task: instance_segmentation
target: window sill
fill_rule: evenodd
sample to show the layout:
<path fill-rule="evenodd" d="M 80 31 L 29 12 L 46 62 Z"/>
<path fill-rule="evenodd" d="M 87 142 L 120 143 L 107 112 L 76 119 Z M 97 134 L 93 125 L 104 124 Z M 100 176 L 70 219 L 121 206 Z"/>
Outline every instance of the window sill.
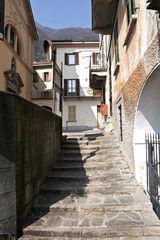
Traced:
<path fill-rule="evenodd" d="M 113 75 L 115 75 L 113 76 L 117 75 L 120 67 L 120 62 L 117 62 Z"/>
<path fill-rule="evenodd" d="M 127 32 L 123 46 L 127 45 L 128 43 L 134 28 L 137 21 L 137 14 L 133 14 L 131 18 L 130 24 L 129 24 Z"/>

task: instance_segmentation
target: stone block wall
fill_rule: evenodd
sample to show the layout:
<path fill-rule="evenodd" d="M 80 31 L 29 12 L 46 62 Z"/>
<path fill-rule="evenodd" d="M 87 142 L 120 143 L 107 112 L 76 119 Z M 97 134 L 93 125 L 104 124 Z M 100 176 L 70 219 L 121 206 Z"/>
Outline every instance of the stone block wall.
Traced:
<path fill-rule="evenodd" d="M 119 119 L 119 115 L 118 108 L 120 103 L 122 107 L 122 119 L 123 137 L 123 141 L 121 142 L 121 146 L 126 159 L 130 166 L 133 172 L 135 171 L 134 154 L 133 137 L 134 139 L 134 130 L 135 116 L 136 114 L 139 97 L 145 83 L 152 72 L 159 63 L 160 61 L 160 57 L 159 44 L 158 35 L 156 35 L 142 58 L 124 86 L 121 91 L 116 100 L 114 103 L 114 109 L 113 120 L 116 134 L 120 141 Z"/>
<path fill-rule="evenodd" d="M 16 236 L 20 230 L 23 223 L 30 211 L 32 203 L 39 192 L 48 172 L 56 160 L 57 155 L 61 149 L 62 133 L 62 121 L 60 117 L 16 95 L 0 92 L 0 180 L 0 223 L 12 233 Z"/>

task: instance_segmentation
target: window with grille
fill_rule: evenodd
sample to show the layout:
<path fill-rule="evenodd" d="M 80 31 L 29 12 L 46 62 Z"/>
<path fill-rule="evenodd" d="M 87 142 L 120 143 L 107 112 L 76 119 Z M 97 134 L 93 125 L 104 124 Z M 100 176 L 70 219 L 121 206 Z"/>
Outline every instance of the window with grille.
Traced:
<path fill-rule="evenodd" d="M 74 105 L 70 106 L 68 106 L 68 121 L 71 122 L 75 122 L 76 120 L 76 106 Z"/>
<path fill-rule="evenodd" d="M 128 26 L 131 20 L 132 15 L 135 14 L 135 0 L 126 0 L 126 14 L 127 20 L 127 24 Z"/>

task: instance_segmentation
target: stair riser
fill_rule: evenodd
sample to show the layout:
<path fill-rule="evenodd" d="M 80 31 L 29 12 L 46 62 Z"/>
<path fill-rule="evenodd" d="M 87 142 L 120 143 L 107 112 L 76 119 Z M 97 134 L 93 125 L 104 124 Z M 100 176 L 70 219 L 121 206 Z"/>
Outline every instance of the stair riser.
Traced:
<path fill-rule="evenodd" d="M 144 211 L 149 209 L 147 208 L 151 208 L 151 204 L 147 203 L 149 204 L 141 204 L 131 205 L 133 204 L 126 206 L 105 206 L 85 207 L 69 206 L 71 207 L 66 206 L 62 207 L 63 206 L 53 207 L 41 207 L 43 206 L 36 207 L 32 207 L 32 212 L 36 213 L 40 213 L 55 212 L 55 213 L 60 212 L 66 212 L 71 213 L 75 212 L 84 213 L 88 212 L 88 213 L 92 212 L 96 212 L 99 213 L 103 212 L 103 213 L 107 211 L 108 212 L 117 212 L 121 211 L 125 212 L 132 211 Z"/>
<path fill-rule="evenodd" d="M 96 231 L 96 227 L 95 229 L 91 231 L 86 229 L 82 230 L 74 228 L 74 230 L 67 231 L 67 230 L 55 231 L 49 230 L 51 231 L 46 231 L 38 230 L 40 231 L 34 230 L 26 230 L 24 231 L 24 235 L 40 236 L 45 237 L 63 237 L 61 238 L 67 237 L 79 239 L 91 238 L 95 238 L 95 237 L 99 238 L 104 237 L 102 238 L 111 237 L 129 237 L 144 236 L 143 229 L 142 229 L 139 227 L 134 227 L 136 228 L 126 229 L 115 229 L 109 230 L 105 229 L 100 231 Z"/>
<path fill-rule="evenodd" d="M 64 181 L 68 182 L 73 181 L 81 181 L 85 182 L 92 181 L 100 181 L 105 183 L 106 182 L 112 182 L 129 179 L 129 177 L 128 176 L 124 177 L 119 177 L 121 176 L 117 177 L 86 177 L 88 176 L 84 177 L 65 177 L 61 176 L 63 177 L 50 177 L 47 179 L 51 179 L 57 181 L 61 181 L 65 182 Z"/>
<path fill-rule="evenodd" d="M 104 170 L 108 171 L 109 170 L 114 170 L 115 172 L 115 166 L 108 166 L 94 167 L 90 167 L 86 166 L 88 167 L 84 166 L 85 167 L 81 166 L 83 167 L 76 167 L 78 168 L 74 167 L 76 168 L 72 167 L 68 168 L 67 167 L 63 168 L 54 168 L 51 170 L 56 171 L 67 171 L 65 172 L 70 171 L 84 171 L 82 172 L 86 171 L 88 172 L 101 170 L 104 171 Z M 117 172 L 118 171 L 122 168 L 124 169 L 128 169 L 129 168 L 127 164 L 126 166 L 119 166 L 119 168 L 117 168 Z"/>
<path fill-rule="evenodd" d="M 113 151 L 115 152 L 111 151 L 106 151 L 106 153 L 105 153 L 101 151 L 99 151 L 92 153 L 93 152 L 89 153 L 80 152 L 82 153 L 77 152 L 73 153 L 75 152 L 61 152 L 59 155 L 59 156 L 64 157 L 64 156 L 66 157 L 68 156 L 72 158 L 73 157 L 77 156 L 78 157 L 82 157 L 80 156 L 85 157 L 89 157 L 87 158 L 92 157 L 97 155 L 101 155 L 103 156 L 105 155 L 106 157 L 111 156 L 114 154 L 114 155 L 117 154 L 116 156 L 119 157 L 117 156 L 121 155 L 121 152 L 119 151 Z"/>
<path fill-rule="evenodd" d="M 61 194 L 89 194 L 87 193 L 96 194 L 118 194 L 116 193 L 123 194 L 127 194 L 130 190 L 130 192 L 133 191 L 134 187 L 129 189 L 127 188 L 122 189 L 119 187 L 120 188 L 116 188 L 112 189 L 114 188 L 98 189 L 84 189 L 80 190 L 76 189 L 62 189 L 64 190 L 58 189 L 42 189 L 41 192 L 44 193 Z"/>
<path fill-rule="evenodd" d="M 118 160 L 123 161 L 123 158 L 118 158 L 116 155 L 114 158 L 106 157 L 107 158 L 97 159 L 86 159 L 88 160 L 82 159 L 72 159 L 74 160 L 70 159 L 62 159 L 62 157 L 59 161 L 58 159 L 59 164 L 60 162 L 65 163 L 69 163 L 67 164 L 74 163 L 82 163 L 84 161 L 85 163 L 89 163 L 102 162 L 113 162 L 111 161 L 116 162 Z"/>

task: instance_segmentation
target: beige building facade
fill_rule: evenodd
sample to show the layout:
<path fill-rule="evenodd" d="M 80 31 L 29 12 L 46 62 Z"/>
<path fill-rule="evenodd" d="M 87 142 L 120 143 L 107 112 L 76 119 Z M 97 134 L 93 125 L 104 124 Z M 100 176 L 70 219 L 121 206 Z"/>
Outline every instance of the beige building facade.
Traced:
<path fill-rule="evenodd" d="M 51 62 L 34 62 L 33 67 L 33 76 L 32 97 L 32 102 L 52 112 L 54 112 L 54 108 L 55 109 L 55 113 L 60 116 L 62 115 L 62 73 L 60 69 L 56 63 L 55 67 L 53 66 L 53 62 L 49 61 Z M 54 78 L 55 76 L 55 86 L 54 83 Z M 54 93 L 55 95 L 55 103 L 54 100 Z M 54 71 L 55 71 L 55 75 L 54 76 Z"/>
<path fill-rule="evenodd" d="M 155 1 L 127 0 L 115 0 L 111 2 L 106 1 L 92 0 L 92 22 L 93 30 L 102 35 L 107 43 L 105 47 L 107 67 L 106 96 L 109 107 L 108 123 L 110 122 L 121 144 L 125 157 L 136 177 L 137 181 L 145 187 L 147 187 L 146 160 L 146 156 L 145 133 L 160 133 L 160 127 L 159 121 L 160 115 L 160 100 L 158 92 L 160 88 L 160 83 L 158 80 L 160 76 L 160 53 L 159 34 L 160 30 L 159 17 L 155 7 Z"/>
<path fill-rule="evenodd" d="M 4 34 L 3 38 L 0 42 L 0 51 L 1 55 L 0 60 L 1 61 L 0 68 L 0 90 L 18 94 L 26 99 L 31 100 L 31 95 L 33 72 L 33 41 L 39 38 L 38 36 L 33 16 L 31 6 L 29 0 L 5 0 L 4 9 Z"/>

